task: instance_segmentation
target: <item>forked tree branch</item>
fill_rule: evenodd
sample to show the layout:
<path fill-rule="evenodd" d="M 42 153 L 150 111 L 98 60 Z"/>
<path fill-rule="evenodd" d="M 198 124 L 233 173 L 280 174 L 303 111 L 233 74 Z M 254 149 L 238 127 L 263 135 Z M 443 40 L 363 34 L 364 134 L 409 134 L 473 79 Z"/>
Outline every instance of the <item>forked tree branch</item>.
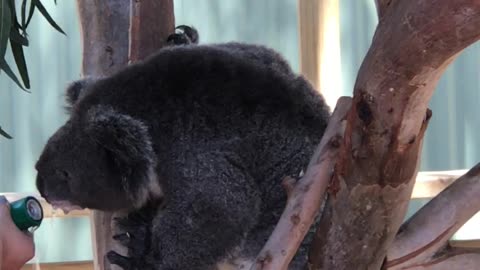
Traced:
<path fill-rule="evenodd" d="M 341 146 L 332 185 L 338 187 L 328 199 L 310 256 L 311 269 L 380 269 L 384 261 L 388 248 L 394 239 L 406 213 L 417 171 L 424 132 L 431 114 L 427 108 L 430 99 L 443 72 L 462 50 L 480 38 L 480 0 L 432 0 L 428 1 L 391 1 L 387 8 L 386 1 L 380 1 L 379 12 L 382 17 L 377 27 L 371 46 L 359 71 L 354 90 L 353 104 L 348 116 L 345 138 Z"/>
<path fill-rule="evenodd" d="M 440 253 L 448 255 L 452 253 L 451 249 L 444 249 L 448 244 L 447 242 L 458 229 L 462 226 L 475 214 L 480 210 L 480 162 L 464 175 L 458 179 L 434 198 L 411 217 L 408 221 L 404 223 L 390 248 L 388 253 L 386 266 L 390 269 L 403 269 L 411 266 L 429 262 Z M 476 261 L 480 266 L 480 260 Z M 455 252 L 459 250 L 455 248 Z M 476 257 L 480 257 L 477 253 Z"/>
<path fill-rule="evenodd" d="M 344 133 L 346 115 L 350 108 L 351 104 L 351 98 L 345 97 L 341 97 L 338 101 L 327 128 L 324 135 L 311 160 L 304 176 L 295 184 L 288 182 L 285 183 L 288 199 L 286 207 L 274 231 L 266 244 L 260 253 L 251 269 L 254 270 L 286 270 L 290 262 L 313 222 L 324 199 L 324 193 L 331 180 L 339 145 Z"/>

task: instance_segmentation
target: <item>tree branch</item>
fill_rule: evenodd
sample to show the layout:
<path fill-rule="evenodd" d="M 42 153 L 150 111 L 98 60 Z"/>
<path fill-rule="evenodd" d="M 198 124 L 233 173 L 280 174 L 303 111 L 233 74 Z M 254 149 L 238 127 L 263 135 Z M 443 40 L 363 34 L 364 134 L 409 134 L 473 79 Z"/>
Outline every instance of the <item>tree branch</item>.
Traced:
<path fill-rule="evenodd" d="M 346 115 L 351 105 L 351 98 L 343 97 L 338 100 L 336 108 L 332 115 L 327 129 L 317 149 L 312 157 L 304 176 L 292 187 L 291 181 L 284 184 L 289 195 L 286 207 L 275 229 L 257 258 L 255 263 L 251 269 L 260 270 L 286 270 L 290 262 L 313 222 L 324 199 L 324 193 L 331 179 L 340 141 L 343 137 Z"/>
<path fill-rule="evenodd" d="M 455 248 L 447 247 L 436 255 L 435 258 L 423 263 L 416 264 L 408 267 L 400 268 L 406 270 L 440 270 L 463 269 L 477 269 L 480 264 L 480 249 L 475 249 Z M 401 269 L 399 268 L 386 268 L 389 269 Z"/>
<path fill-rule="evenodd" d="M 480 0 L 436 0 L 432 1 L 392 1 L 385 16 L 380 20 L 371 46 L 360 69 L 355 86 L 352 108 L 349 113 L 346 130 L 334 176 L 332 180 L 338 191 L 328 199 L 310 256 L 311 269 L 379 269 L 382 265 L 389 246 L 393 240 L 405 215 L 417 171 L 424 132 L 431 114 L 427 106 L 439 79 L 447 67 L 463 49 L 480 39 Z"/>
<path fill-rule="evenodd" d="M 447 242 L 458 229 L 462 226 L 474 215 L 480 210 L 480 172 L 480 163 L 474 167 L 444 190 L 416 213 L 406 222 L 402 226 L 395 240 L 389 249 L 387 257 L 388 260 L 386 265 L 391 269 L 399 269 L 428 261 L 443 247 L 447 245 Z"/>

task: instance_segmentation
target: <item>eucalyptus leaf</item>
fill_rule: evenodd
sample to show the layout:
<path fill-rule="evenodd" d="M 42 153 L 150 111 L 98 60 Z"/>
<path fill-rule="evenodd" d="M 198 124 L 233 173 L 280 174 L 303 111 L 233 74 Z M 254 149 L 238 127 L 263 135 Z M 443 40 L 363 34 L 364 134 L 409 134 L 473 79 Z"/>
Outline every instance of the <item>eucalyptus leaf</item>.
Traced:
<path fill-rule="evenodd" d="M 1 135 L 7 138 L 7 139 L 11 139 L 13 138 L 0 127 L 0 135 Z"/>
<path fill-rule="evenodd" d="M 21 25 L 23 30 L 25 31 L 26 27 L 26 6 L 27 0 L 23 0 L 22 2 L 21 9 Z"/>
<path fill-rule="evenodd" d="M 30 89 L 30 83 L 28 71 L 26 63 L 22 45 L 15 43 L 12 40 L 10 43 L 12 51 L 17 67 L 22 79 L 23 83 L 25 86 L 25 88 Z"/>
<path fill-rule="evenodd" d="M 5 56 L 8 41 L 10 34 L 10 30 L 12 26 L 12 21 L 10 8 L 8 3 L 7 1 L 9 0 L 0 0 L 0 57 L 2 60 Z"/>
<path fill-rule="evenodd" d="M 16 11 L 15 0 L 9 0 L 8 2 L 11 14 L 12 22 L 13 26 L 15 24 L 16 18 Z"/>
<path fill-rule="evenodd" d="M 25 24 L 24 28 L 25 30 L 28 26 L 33 16 L 35 8 L 35 5 L 34 0 L 31 0 L 30 5 L 29 12 L 26 24 Z"/>
<path fill-rule="evenodd" d="M 43 5 L 39 0 L 32 0 L 32 1 L 35 5 L 35 6 L 50 24 L 53 27 L 58 31 L 65 35 L 66 35 L 65 33 L 57 24 L 49 14 Z"/>
<path fill-rule="evenodd" d="M 18 79 L 8 64 L 5 60 L 6 59 L 1 59 L 0 62 L 0 69 L 2 69 L 17 85 L 23 90 L 27 92 L 30 92 L 23 87 Z"/>
<path fill-rule="evenodd" d="M 24 46 L 28 46 L 29 44 L 29 42 L 27 38 L 22 35 L 16 30 L 12 28 L 10 34 L 10 41 L 21 45 Z"/>

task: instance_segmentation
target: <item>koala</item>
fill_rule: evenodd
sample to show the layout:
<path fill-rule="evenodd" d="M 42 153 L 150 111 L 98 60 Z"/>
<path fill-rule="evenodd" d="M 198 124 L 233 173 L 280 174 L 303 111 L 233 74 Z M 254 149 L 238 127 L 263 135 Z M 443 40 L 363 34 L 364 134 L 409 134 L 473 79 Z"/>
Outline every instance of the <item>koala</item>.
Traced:
<path fill-rule="evenodd" d="M 280 54 L 265 46 L 233 42 L 217 44 L 197 44 L 189 36 L 171 46 L 164 47 L 144 61 L 132 64 L 112 75 L 101 78 L 80 79 L 66 88 L 68 120 L 48 140 L 35 166 L 37 171 L 36 185 L 41 195 L 53 206 L 66 210 L 86 208 L 112 212 L 128 212 L 127 216 L 117 219 L 115 224 L 122 231 L 113 238 L 128 248 L 128 254 L 121 255 L 113 251 L 106 254 L 111 263 L 126 269 L 236 270 L 249 268 L 275 227 L 285 207 L 287 195 L 281 184 L 285 176 L 297 177 L 306 167 L 326 128 L 331 112 L 323 98 L 303 76 L 294 73 Z M 306 269 L 307 252 L 315 229 L 313 225 L 290 265 L 290 270 Z"/>

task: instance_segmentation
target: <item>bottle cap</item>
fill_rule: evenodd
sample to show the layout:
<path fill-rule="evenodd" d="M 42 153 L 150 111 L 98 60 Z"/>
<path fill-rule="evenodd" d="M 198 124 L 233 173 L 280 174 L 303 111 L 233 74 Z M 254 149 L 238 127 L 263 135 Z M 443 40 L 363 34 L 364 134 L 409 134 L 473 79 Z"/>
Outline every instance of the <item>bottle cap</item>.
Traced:
<path fill-rule="evenodd" d="M 43 219 L 43 210 L 41 204 L 35 197 L 29 196 L 22 199 L 15 201 L 10 204 L 11 214 L 12 218 L 14 222 L 20 230 L 26 230 L 33 231 L 37 229 L 40 225 Z"/>

